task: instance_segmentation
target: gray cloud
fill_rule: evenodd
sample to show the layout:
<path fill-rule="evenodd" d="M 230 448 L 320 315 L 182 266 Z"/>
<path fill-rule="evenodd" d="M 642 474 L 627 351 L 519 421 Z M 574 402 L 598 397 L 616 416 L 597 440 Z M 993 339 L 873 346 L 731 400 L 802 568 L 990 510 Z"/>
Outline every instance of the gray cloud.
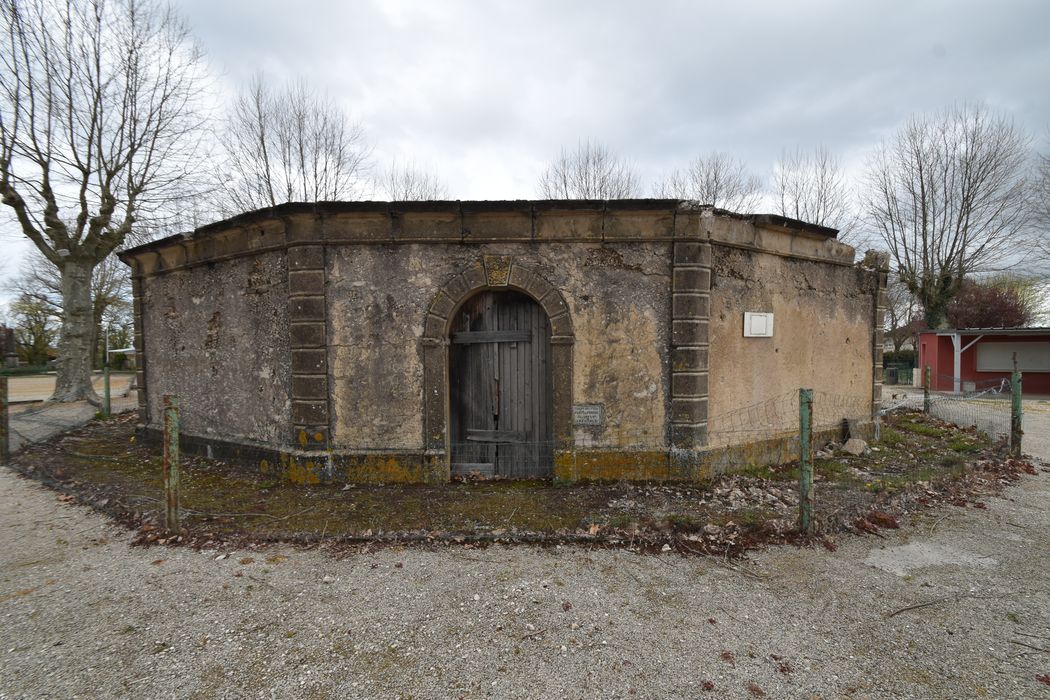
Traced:
<path fill-rule="evenodd" d="M 414 161 L 442 175 L 456 198 L 526 198 L 534 196 L 538 173 L 559 148 L 589 137 L 599 139 L 634 162 L 650 181 L 705 150 L 727 150 L 765 175 L 783 148 L 826 144 L 857 172 L 868 150 L 910 115 L 961 101 L 983 101 L 1014 116 L 1047 149 L 1046 130 L 1050 120 L 1050 90 L 1046 90 L 1050 56 L 1050 4 L 1039 0 L 1007 0 L 993 4 L 972 0 L 849 2 L 695 2 L 537 1 L 353 2 L 250 0 L 182 0 L 179 4 L 217 71 L 220 99 L 235 92 L 257 70 L 278 81 L 301 77 L 336 99 L 364 123 L 375 145 L 377 161 Z M 10 261 L 24 245 L 8 225 L 1 241 Z"/>

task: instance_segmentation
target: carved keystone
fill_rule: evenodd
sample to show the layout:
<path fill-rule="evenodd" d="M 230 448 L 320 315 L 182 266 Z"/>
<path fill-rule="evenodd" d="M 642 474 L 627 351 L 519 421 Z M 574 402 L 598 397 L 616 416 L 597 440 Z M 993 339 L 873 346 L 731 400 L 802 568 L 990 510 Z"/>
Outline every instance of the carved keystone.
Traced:
<path fill-rule="evenodd" d="M 510 256 L 484 255 L 484 261 L 487 277 L 487 282 L 489 286 L 507 286 L 510 278 L 511 260 Z"/>

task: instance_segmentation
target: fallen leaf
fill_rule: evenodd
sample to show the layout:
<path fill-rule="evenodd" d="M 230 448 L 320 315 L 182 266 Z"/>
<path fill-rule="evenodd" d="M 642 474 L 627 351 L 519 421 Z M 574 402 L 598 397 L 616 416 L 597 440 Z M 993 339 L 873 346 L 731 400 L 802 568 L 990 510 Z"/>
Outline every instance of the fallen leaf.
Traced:
<path fill-rule="evenodd" d="M 701 684 L 702 689 L 706 691 L 710 691 L 714 689 L 716 685 L 712 681 L 708 680 L 704 680 Z"/>
<path fill-rule="evenodd" d="M 151 562 L 152 565 L 159 565 L 165 562 L 167 560 L 165 559 L 156 559 Z"/>
<path fill-rule="evenodd" d="M 572 610 L 573 606 L 570 602 L 563 602 L 562 604 L 562 608 L 564 612 L 568 612 Z"/>
<path fill-rule="evenodd" d="M 248 565 L 253 563 L 254 559 L 251 557 L 245 557 L 241 559 L 240 558 L 239 563 L 242 565 Z"/>
<path fill-rule="evenodd" d="M 879 527 L 887 529 L 899 529 L 899 524 L 896 518 L 888 513 L 881 511 L 872 511 L 865 517 L 868 521 Z"/>
<path fill-rule="evenodd" d="M 758 685 L 753 682 L 748 684 L 747 689 L 754 697 L 764 697 L 766 694 Z"/>

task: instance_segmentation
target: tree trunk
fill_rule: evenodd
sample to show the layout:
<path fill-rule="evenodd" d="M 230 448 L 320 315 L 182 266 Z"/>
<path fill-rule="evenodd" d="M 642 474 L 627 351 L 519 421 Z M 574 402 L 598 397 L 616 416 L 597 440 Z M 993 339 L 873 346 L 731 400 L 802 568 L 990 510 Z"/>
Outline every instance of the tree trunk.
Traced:
<path fill-rule="evenodd" d="M 61 268 L 61 283 L 63 318 L 60 340 L 57 378 L 53 401 L 67 402 L 85 400 L 97 405 L 99 399 L 92 386 L 93 327 L 94 323 L 91 287 L 91 280 L 94 263 L 86 259 L 71 259 L 64 262 Z"/>

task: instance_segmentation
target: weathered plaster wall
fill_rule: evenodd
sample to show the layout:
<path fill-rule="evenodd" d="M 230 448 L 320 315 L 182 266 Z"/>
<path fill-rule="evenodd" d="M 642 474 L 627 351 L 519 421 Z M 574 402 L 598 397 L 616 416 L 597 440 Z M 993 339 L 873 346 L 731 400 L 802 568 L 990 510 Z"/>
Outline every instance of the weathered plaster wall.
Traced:
<path fill-rule="evenodd" d="M 142 282 L 146 309 L 142 322 L 146 356 L 154 361 L 146 363 L 150 427 L 162 428 L 162 402 L 164 393 L 180 396 L 182 432 L 194 436 L 285 444 L 289 438 L 289 392 L 290 360 L 287 311 L 287 270 L 283 251 L 211 264 L 147 278 Z"/>
<path fill-rule="evenodd" d="M 438 288 L 484 255 L 506 255 L 540 275 L 564 294 L 575 327 L 573 403 L 603 403 L 606 423 L 603 428 L 577 432 L 579 444 L 616 447 L 664 446 L 668 372 L 667 357 L 670 292 L 670 251 L 667 243 L 546 243 L 542 245 L 509 242 L 497 244 L 370 245 L 330 247 L 328 254 L 329 355 L 333 409 L 333 447 L 349 449 L 421 449 L 423 445 L 423 363 L 420 342 L 426 312 Z"/>
<path fill-rule="evenodd" d="M 830 394 L 814 403 L 817 423 L 844 418 L 834 412 L 851 412 L 856 419 L 871 411 L 873 360 L 872 342 L 876 275 L 856 267 L 815 262 L 715 244 L 713 248 L 710 329 L 709 442 L 716 445 L 762 438 L 761 434 L 742 432 L 782 420 L 785 427 L 797 427 L 797 392 L 801 386 Z M 773 312 L 774 333 L 772 338 L 743 337 L 743 312 Z"/>

